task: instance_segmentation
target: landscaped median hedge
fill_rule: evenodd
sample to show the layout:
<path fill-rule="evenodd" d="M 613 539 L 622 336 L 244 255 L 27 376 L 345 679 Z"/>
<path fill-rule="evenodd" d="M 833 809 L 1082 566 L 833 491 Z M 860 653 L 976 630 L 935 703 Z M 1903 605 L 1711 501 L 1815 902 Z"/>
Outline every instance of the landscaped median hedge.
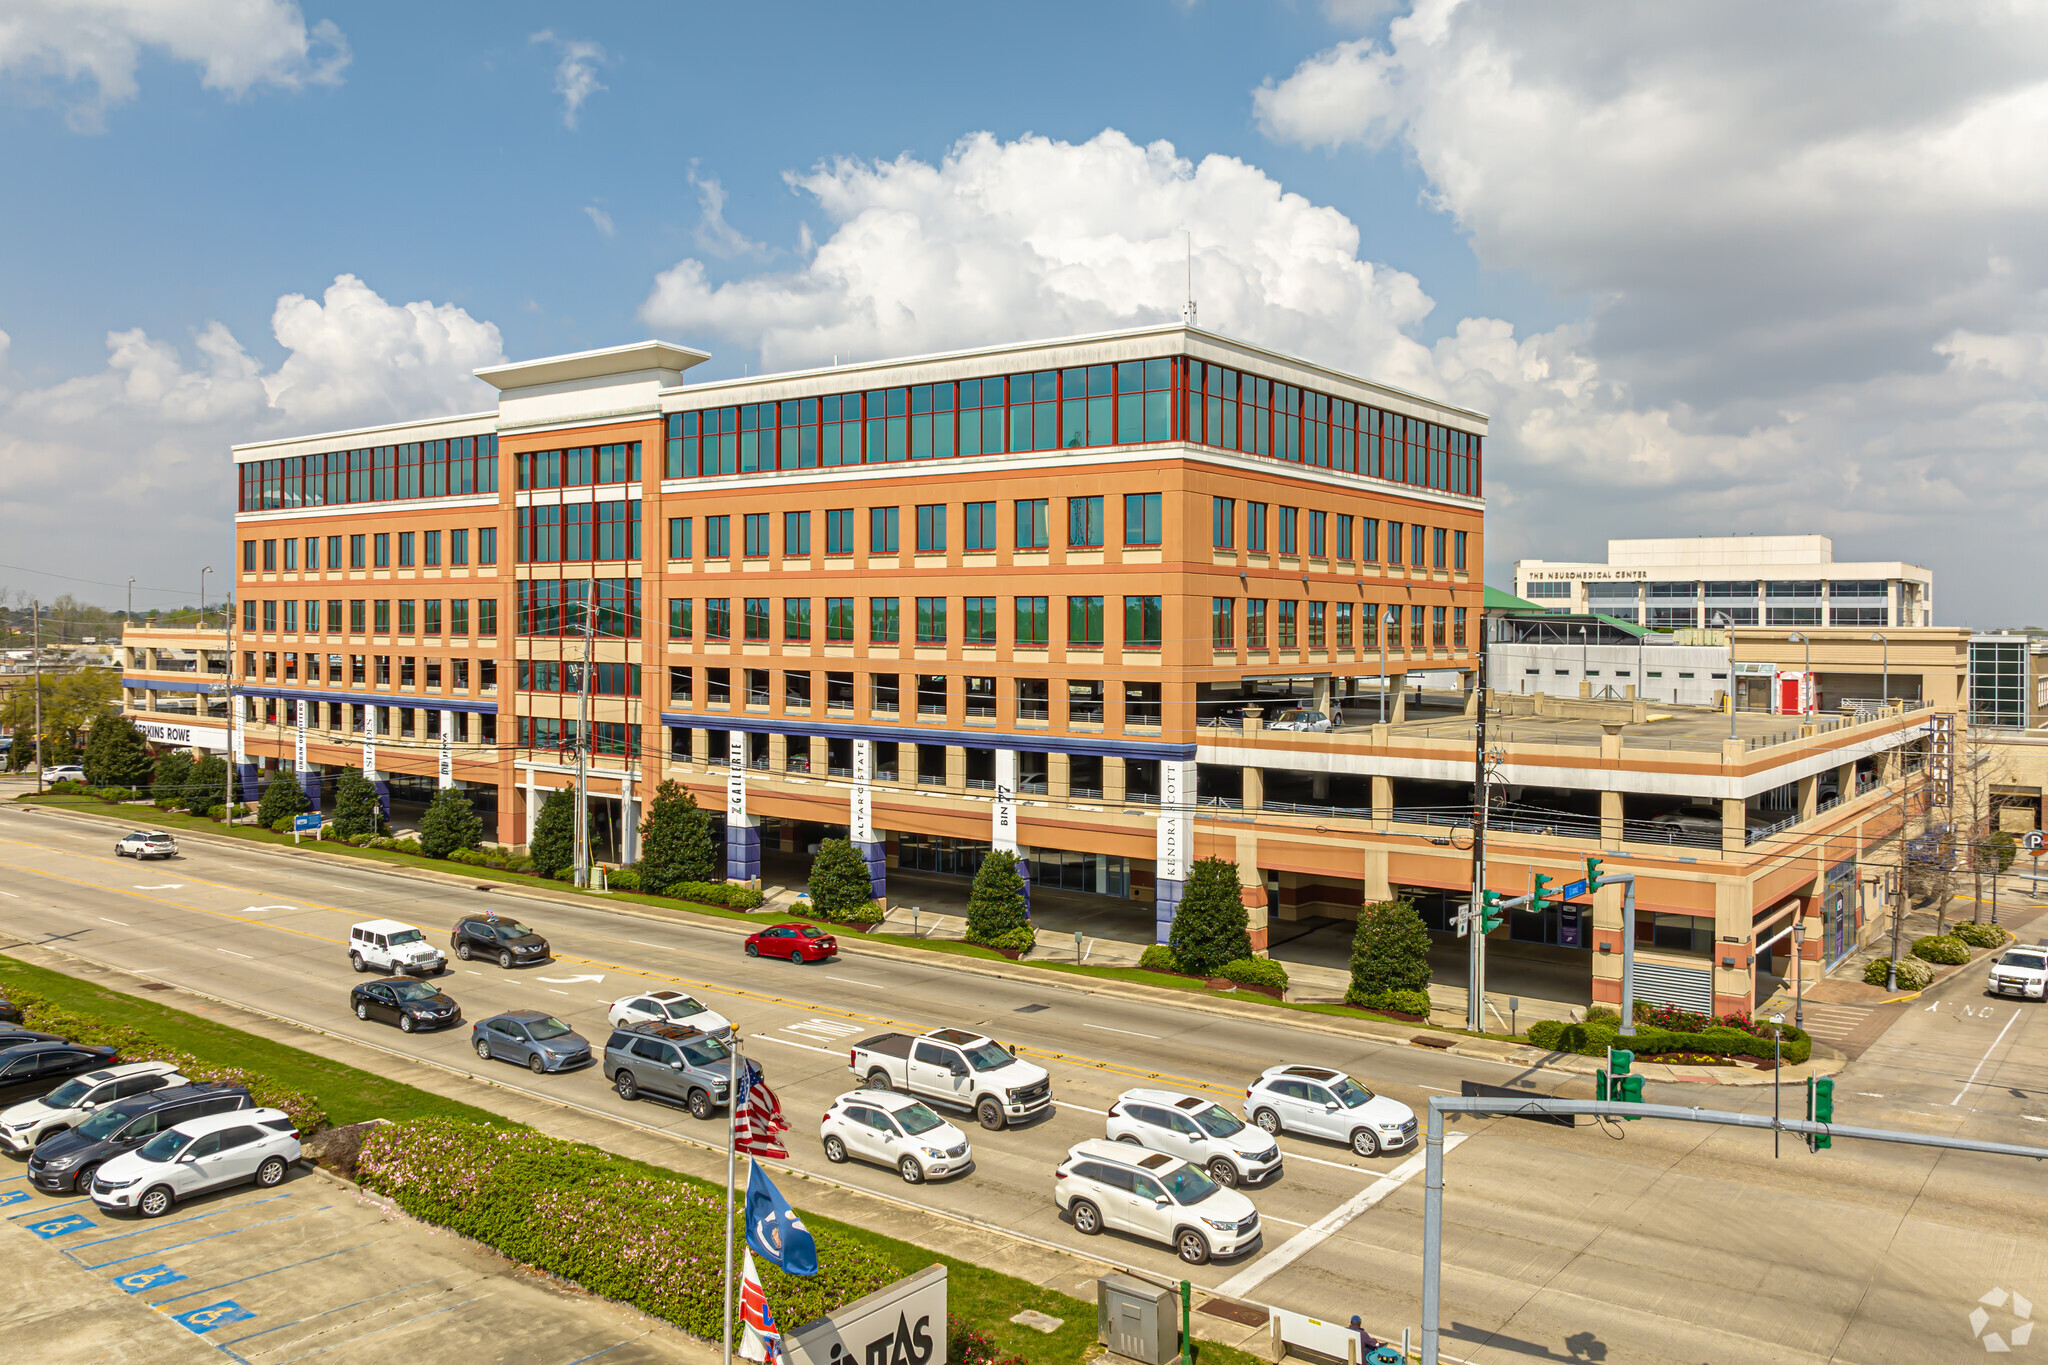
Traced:
<path fill-rule="evenodd" d="M 328 1127 L 328 1113 L 312 1095 L 278 1084 L 262 1074 L 240 1068 L 205 1063 L 189 1053 L 156 1040 L 145 1031 L 128 1025 L 114 1024 L 63 1007 L 34 992 L 10 986 L 7 997 L 20 1009 L 24 1028 L 61 1035 L 71 1042 L 115 1046 L 124 1062 L 154 1060 L 171 1062 L 189 1080 L 238 1084 L 246 1087 L 257 1105 L 280 1109 L 292 1118 L 303 1138 Z"/>
<path fill-rule="evenodd" d="M 716 1339 L 722 1334 L 723 1193 L 715 1187 L 683 1177 L 657 1174 L 592 1147 L 522 1130 L 444 1119 L 424 1119 L 380 1127 L 363 1140 L 355 1175 L 364 1186 L 389 1196 L 407 1213 L 473 1238 L 520 1262 L 575 1281 L 589 1291 L 626 1302 L 700 1337 Z M 766 1294 L 780 1322 L 795 1325 L 817 1318 L 898 1278 L 897 1267 L 850 1239 L 828 1229 L 813 1229 L 821 1269 L 814 1277 L 794 1277 L 757 1261 Z"/>
<path fill-rule="evenodd" d="M 1619 1015 L 1596 1006 L 1582 1024 L 1547 1019 L 1531 1025 L 1526 1034 L 1530 1044 L 1552 1050 L 1604 1058 L 1610 1047 L 1620 1046 L 1640 1057 L 1671 1054 L 1749 1057 L 1768 1062 L 1777 1054 L 1773 1026 L 1734 1016 L 1717 1019 L 1698 1013 L 1637 1002 L 1637 1033 L 1626 1038 L 1619 1033 Z M 1782 1061 L 1787 1064 L 1806 1062 L 1811 1055 L 1811 1038 L 1794 1025 L 1782 1025 Z"/>

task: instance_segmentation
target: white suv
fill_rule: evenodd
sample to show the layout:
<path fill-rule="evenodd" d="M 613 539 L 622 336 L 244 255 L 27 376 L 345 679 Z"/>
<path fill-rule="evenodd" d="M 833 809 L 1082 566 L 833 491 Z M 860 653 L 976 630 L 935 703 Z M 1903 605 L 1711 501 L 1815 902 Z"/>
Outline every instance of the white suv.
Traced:
<path fill-rule="evenodd" d="M 174 837 L 166 832 L 133 832 L 117 842 L 114 850 L 117 857 L 132 856 L 141 861 L 154 857 L 177 857 L 178 848 Z"/>
<path fill-rule="evenodd" d="M 861 1090 L 839 1096 L 821 1121 L 820 1136 L 827 1160 L 840 1164 L 853 1156 L 893 1166 L 907 1183 L 918 1184 L 929 1178 L 961 1174 L 973 1165 L 967 1136 L 914 1097 L 898 1093 Z"/>
<path fill-rule="evenodd" d="M 1070 1216 L 1076 1231 L 1093 1236 L 1108 1227 L 1173 1247 L 1182 1261 L 1199 1266 L 1214 1256 L 1233 1257 L 1257 1249 L 1263 1237 L 1252 1201 L 1236 1191 L 1216 1184 L 1199 1168 L 1163 1153 L 1135 1151 L 1125 1143 L 1095 1139 L 1076 1144 L 1056 1171 L 1054 1203 Z"/>
<path fill-rule="evenodd" d="M 1408 1146 L 1416 1140 L 1417 1123 L 1414 1111 L 1403 1103 L 1377 1095 L 1340 1071 L 1324 1067 L 1297 1065 L 1268 1068 L 1246 1092 L 1245 1116 L 1269 1133 L 1289 1132 L 1346 1142 L 1359 1156 L 1372 1157 L 1384 1150 Z"/>
<path fill-rule="evenodd" d="M 374 970 L 387 973 L 403 973 L 423 976 L 435 974 L 446 969 L 446 955 L 428 943 L 422 930 L 393 920 L 371 920 L 351 927 L 349 957 L 353 969 L 358 972 Z"/>
<path fill-rule="evenodd" d="M 607 1020 L 613 1028 L 641 1022 L 680 1023 L 729 1042 L 735 1033 L 731 1022 L 686 993 L 663 988 L 621 998 L 609 1006 Z"/>
<path fill-rule="evenodd" d="M 1105 1127 L 1110 1138 L 1174 1156 L 1205 1167 L 1212 1179 L 1225 1186 L 1261 1182 L 1281 1174 L 1282 1158 L 1276 1143 L 1265 1132 L 1252 1128 L 1211 1100 L 1176 1092 L 1135 1088 L 1120 1095 L 1109 1111 Z"/>
<path fill-rule="evenodd" d="M 2016 946 L 2005 951 L 1990 971 L 1987 983 L 1987 992 L 1998 995 L 2015 994 L 2023 998 L 2043 999 L 2048 989 L 2048 943 L 2030 946 Z"/>
<path fill-rule="evenodd" d="M 192 1119 L 164 1131 L 139 1148 L 107 1160 L 96 1172 L 92 1186 L 93 1202 L 108 1211 L 131 1210 L 148 1219 L 169 1213 L 177 1202 L 206 1191 L 248 1181 L 265 1190 L 283 1183 L 290 1166 L 301 1158 L 301 1143 L 293 1120 L 279 1109 L 255 1108 Z"/>
<path fill-rule="evenodd" d="M 0 1146 L 17 1155 L 28 1155 L 42 1140 L 71 1128 L 103 1105 L 165 1087 L 189 1084 L 170 1061 L 143 1061 L 123 1064 L 74 1077 L 39 1099 L 28 1100 L 0 1111 Z"/>

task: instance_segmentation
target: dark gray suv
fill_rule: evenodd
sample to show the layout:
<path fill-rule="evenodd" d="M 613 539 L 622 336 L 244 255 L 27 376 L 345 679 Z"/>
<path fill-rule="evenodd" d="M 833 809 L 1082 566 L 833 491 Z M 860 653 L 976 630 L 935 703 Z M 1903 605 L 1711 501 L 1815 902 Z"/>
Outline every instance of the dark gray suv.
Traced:
<path fill-rule="evenodd" d="M 93 1174 L 104 1161 L 137 1148 L 162 1131 L 191 1119 L 255 1107 L 246 1087 L 226 1082 L 202 1082 L 160 1089 L 132 1099 L 119 1100 L 100 1108 L 76 1127 L 42 1141 L 28 1160 L 29 1181 L 37 1188 L 53 1194 L 87 1190 Z"/>
<path fill-rule="evenodd" d="M 671 1023 L 645 1022 L 617 1028 L 609 1035 L 604 1054 L 605 1074 L 611 1078 L 621 1098 L 630 1101 L 647 1094 L 685 1104 L 694 1118 L 707 1119 L 727 1103 L 731 1068 L 730 1053 L 722 1041 L 697 1029 Z"/>

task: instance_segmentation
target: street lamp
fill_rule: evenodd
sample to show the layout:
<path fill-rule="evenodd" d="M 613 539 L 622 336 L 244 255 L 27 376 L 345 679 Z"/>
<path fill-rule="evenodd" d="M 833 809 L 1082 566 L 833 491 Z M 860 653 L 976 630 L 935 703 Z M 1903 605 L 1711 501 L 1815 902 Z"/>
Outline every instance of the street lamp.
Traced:
<path fill-rule="evenodd" d="M 1380 722 L 1383 726 L 1388 723 L 1389 682 L 1387 656 L 1389 631 L 1398 630 L 1401 617 L 1399 606 L 1389 606 L 1381 620 L 1380 641 L 1381 686 L 1380 691 Z"/>
<path fill-rule="evenodd" d="M 127 580 L 127 609 L 126 614 L 127 622 L 132 624 L 133 612 L 132 595 L 135 579 L 132 575 Z"/>
<path fill-rule="evenodd" d="M 200 570 L 200 588 L 198 610 L 198 629 L 204 630 L 204 617 L 206 590 L 206 579 L 211 570 L 209 565 Z"/>
<path fill-rule="evenodd" d="M 1803 1004 L 1802 973 L 1803 943 L 1806 932 L 1805 916 L 1803 910 L 1795 914 L 1792 929 L 1792 936 L 1794 944 L 1795 988 L 1795 1027 L 1803 1028 Z"/>
<path fill-rule="evenodd" d="M 1729 739 L 1738 739 L 1736 717 L 1735 674 L 1733 664 L 1731 635 L 1729 643 L 1730 657 L 1727 694 L 1730 719 Z M 1723 630 L 1730 630 L 1733 622 L 1726 612 L 1715 612 L 1710 620 L 1714 626 Z"/>
<path fill-rule="evenodd" d="M 1788 638 L 1789 642 L 1802 644 L 1805 652 L 1801 683 L 1805 696 L 1802 715 L 1811 715 L 1817 689 L 1813 685 L 1811 669 L 1811 639 L 1800 632 L 1793 632 Z"/>
<path fill-rule="evenodd" d="M 1888 639 L 1883 633 L 1872 633 L 1868 638 L 1873 641 L 1879 642 L 1883 648 L 1882 655 L 1882 683 L 1881 688 L 1882 698 L 1888 710 L 1889 704 L 1888 661 Z"/>
<path fill-rule="evenodd" d="M 1586 685 L 1590 696 L 1589 649 L 1589 641 L 1587 625 L 1580 624 L 1577 628 L 1581 637 L 1582 651 L 1582 680 Z"/>

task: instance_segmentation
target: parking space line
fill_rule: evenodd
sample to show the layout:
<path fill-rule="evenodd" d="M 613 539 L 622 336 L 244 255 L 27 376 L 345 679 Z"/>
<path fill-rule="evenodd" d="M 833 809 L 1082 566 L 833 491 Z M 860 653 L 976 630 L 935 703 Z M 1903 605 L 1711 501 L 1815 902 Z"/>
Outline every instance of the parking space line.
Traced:
<path fill-rule="evenodd" d="M 126 1239 L 149 1232 L 205 1220 L 218 1214 L 220 1209 L 212 1209 L 165 1222 L 137 1226 L 131 1231 L 80 1245 L 91 1246 Z M 290 1194 L 278 1194 L 250 1201 L 242 1207 L 258 1207 L 265 1204 L 291 1198 Z M 96 1266 L 84 1266 L 87 1270 L 101 1268 Z M 103 1263 L 110 1266 L 118 1262 Z"/>
<path fill-rule="evenodd" d="M 279 1361 L 276 1365 L 289 1365 L 290 1361 L 298 1360 L 340 1349 L 384 1332 L 391 1331 L 431 1317 L 446 1314 L 479 1301 L 480 1296 L 399 1322 L 390 1324 L 344 1342 L 327 1346 Z"/>
<path fill-rule="evenodd" d="M 586 1365 L 587 1362 L 595 1360 L 616 1350 L 642 1339 L 640 1336 L 615 1343 L 611 1346 L 572 1361 L 566 1365 Z"/>
<path fill-rule="evenodd" d="M 234 1228 L 192 1239 L 186 1242 L 176 1243 L 134 1256 L 119 1258 L 114 1261 L 83 1267 L 87 1269 L 99 1269 L 149 1256 L 155 1256 L 210 1240 L 298 1218 L 302 1214 L 292 1213 L 280 1218 L 266 1220 L 240 1228 Z M 125 1235 L 121 1238 L 102 1239 L 102 1241 L 124 1240 L 126 1236 L 137 1236 L 138 1232 Z M 310 1212 L 322 1212 L 331 1205 Z"/>
<path fill-rule="evenodd" d="M 83 1199 L 76 1199 L 57 1204 L 44 1206 L 8 1216 L 9 1221 L 54 1213 L 62 1209 L 74 1207 L 92 1202 L 89 1196 Z"/>
<path fill-rule="evenodd" d="M 1108 1111 L 1082 1106 L 1066 1100 L 1055 1100 L 1056 1107 L 1060 1109 L 1071 1109 L 1100 1116 L 1107 1116 Z"/>
<path fill-rule="evenodd" d="M 312 1322 L 324 1317 L 432 1283 L 442 1277 L 430 1277 L 403 1285 L 379 1294 L 364 1297 L 311 1315 L 307 1318 L 295 1320 L 224 1342 L 223 1346 L 234 1346 L 246 1341 L 290 1327 Z"/>
<path fill-rule="evenodd" d="M 220 1292 L 234 1285 L 328 1259 L 390 1239 L 380 1238 L 282 1266 L 240 1277 L 217 1285 L 195 1290 L 156 1302 L 151 1306 L 160 1308 L 184 1298 Z"/>

